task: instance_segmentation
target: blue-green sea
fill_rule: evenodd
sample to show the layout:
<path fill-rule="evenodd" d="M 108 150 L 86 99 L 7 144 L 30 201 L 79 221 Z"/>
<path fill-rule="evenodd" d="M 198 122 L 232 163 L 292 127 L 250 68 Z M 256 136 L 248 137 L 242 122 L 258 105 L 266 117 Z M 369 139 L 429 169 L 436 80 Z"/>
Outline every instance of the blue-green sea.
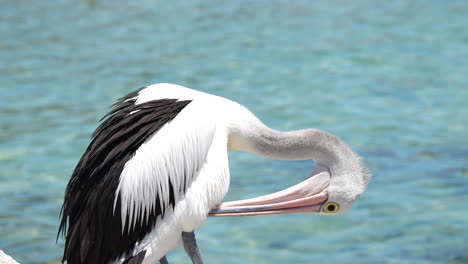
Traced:
<path fill-rule="evenodd" d="M 23 264 L 60 263 L 64 240 L 56 240 L 60 209 L 66 184 L 100 119 L 118 97 L 145 85 L 161 82 L 170 82 L 226 97 L 245 105 L 269 126 L 282 131 L 313 127 L 326 130 L 339 136 L 361 155 L 374 175 L 367 190 L 347 213 L 337 216 L 309 214 L 242 218 L 210 218 L 196 233 L 206 263 L 248 264 L 292 263 L 357 264 L 431 263 L 452 264 L 468 263 L 468 1 L 406 1 L 353 1 L 337 0 L 323 1 L 237 0 L 233 1 L 85 0 L 28 1 L 16 0 L 0 2 L 0 248 Z M 276 191 L 291 185 L 308 176 L 314 165 L 311 161 L 291 162 L 271 160 L 246 153 L 230 153 L 231 185 L 227 200 L 247 198 Z M 168 254 L 170 263 L 189 263 L 189 259 L 181 248 Z"/>

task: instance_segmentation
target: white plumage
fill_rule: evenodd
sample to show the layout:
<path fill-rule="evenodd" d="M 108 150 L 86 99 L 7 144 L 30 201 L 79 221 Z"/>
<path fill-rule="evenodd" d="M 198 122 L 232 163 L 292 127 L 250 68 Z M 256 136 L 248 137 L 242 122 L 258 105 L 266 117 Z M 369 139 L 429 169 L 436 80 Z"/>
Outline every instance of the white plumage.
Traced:
<path fill-rule="evenodd" d="M 230 104 L 235 107 L 235 103 L 212 95 L 188 89 L 177 85 L 167 84 L 159 84 L 144 88 L 137 98 L 137 104 L 159 99 L 174 98 L 181 100 L 191 100 L 191 102 L 175 119 L 164 126 L 137 150 L 134 157 L 126 164 L 121 176 L 117 192 L 121 194 L 122 204 L 122 220 L 128 213 L 133 226 L 135 221 L 145 221 L 143 217 L 154 205 L 154 198 L 158 192 L 163 198 L 160 205 L 169 210 L 163 220 L 158 220 L 155 228 L 134 250 L 134 254 L 147 249 L 146 257 L 144 263 L 151 263 L 159 260 L 168 251 L 180 245 L 181 237 L 176 235 L 184 231 L 189 232 L 195 230 L 203 224 L 209 211 L 222 201 L 228 190 L 229 184 L 229 171 L 227 153 L 227 132 L 226 125 L 219 117 L 224 114 L 220 111 L 213 111 L 219 103 Z M 182 185 L 190 185 L 186 193 L 176 191 L 175 198 L 178 201 L 173 211 L 169 206 L 169 188 L 166 177 L 170 179 L 175 190 L 180 190 Z M 180 175 L 189 175 L 185 179 L 181 179 Z"/>

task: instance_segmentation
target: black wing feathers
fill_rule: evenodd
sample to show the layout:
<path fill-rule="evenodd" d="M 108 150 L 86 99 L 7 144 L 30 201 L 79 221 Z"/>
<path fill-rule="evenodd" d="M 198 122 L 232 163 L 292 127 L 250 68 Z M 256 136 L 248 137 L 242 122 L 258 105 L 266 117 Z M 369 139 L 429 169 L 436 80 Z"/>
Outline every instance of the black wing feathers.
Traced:
<path fill-rule="evenodd" d="M 164 216 L 164 208 L 160 207 L 159 196 L 156 197 L 155 210 L 151 211 L 147 221 L 138 221 L 134 228 L 127 228 L 130 223 L 127 218 L 125 230 L 122 226 L 120 199 L 117 199 L 114 215 L 114 208 L 115 194 L 124 165 L 132 158 L 135 152 L 150 136 L 156 132 L 168 122 L 175 118 L 190 101 L 179 101 L 175 99 L 165 99 L 155 100 L 139 104 L 135 104 L 140 89 L 121 98 L 113 105 L 113 109 L 101 119 L 101 123 L 92 135 L 91 142 L 75 168 L 67 187 L 61 213 L 62 217 L 58 233 L 65 236 L 65 248 L 62 262 L 66 261 L 70 264 L 97 264 L 108 263 L 123 255 L 128 253 L 134 248 L 135 244 L 151 231 L 159 215 Z M 170 182 L 170 205 L 175 206 L 174 191 Z M 137 255 L 130 263 L 141 263 L 145 254 Z"/>

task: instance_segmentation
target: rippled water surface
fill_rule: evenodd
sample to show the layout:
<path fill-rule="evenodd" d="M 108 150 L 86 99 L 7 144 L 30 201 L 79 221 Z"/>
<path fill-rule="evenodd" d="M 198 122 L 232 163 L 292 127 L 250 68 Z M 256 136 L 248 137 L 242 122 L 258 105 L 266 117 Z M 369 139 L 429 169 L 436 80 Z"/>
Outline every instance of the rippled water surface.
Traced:
<path fill-rule="evenodd" d="M 374 175 L 368 189 L 348 213 L 339 216 L 295 215 L 229 219 L 223 218 L 210 219 L 197 233 L 204 257 L 210 263 L 468 263 L 468 2 L 464 1 L 200 1 L 151 1 L 60 0 L 56 1 L 2 1 L 0 15 L 0 247 L 23 263 L 59 263 L 64 241 L 55 242 L 60 208 L 66 183 L 99 120 L 116 98 L 139 87 L 156 82 L 171 82 L 230 98 L 247 106 L 272 128 L 285 130 L 313 127 L 322 128 L 340 136 L 362 156 Z M 227 199 L 246 198 L 278 190 L 301 180 L 311 171 L 313 163 L 275 161 L 242 153 L 230 153 L 231 187 Z M 168 254 L 171 263 L 189 263 L 187 256 L 179 249 Z"/>

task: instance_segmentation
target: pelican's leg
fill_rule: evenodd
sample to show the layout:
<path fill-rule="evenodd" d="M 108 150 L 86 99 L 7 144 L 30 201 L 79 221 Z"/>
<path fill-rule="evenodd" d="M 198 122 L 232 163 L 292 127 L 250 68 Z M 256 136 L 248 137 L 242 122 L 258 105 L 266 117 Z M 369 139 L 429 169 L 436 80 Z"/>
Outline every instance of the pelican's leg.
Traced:
<path fill-rule="evenodd" d="M 166 255 L 164 255 L 159 261 L 160 264 L 168 264 L 168 261 Z"/>
<path fill-rule="evenodd" d="M 203 260 L 198 247 L 196 243 L 195 235 L 194 232 L 182 232 L 182 237 L 184 248 L 187 253 L 191 259 L 193 264 L 204 264 Z"/>

